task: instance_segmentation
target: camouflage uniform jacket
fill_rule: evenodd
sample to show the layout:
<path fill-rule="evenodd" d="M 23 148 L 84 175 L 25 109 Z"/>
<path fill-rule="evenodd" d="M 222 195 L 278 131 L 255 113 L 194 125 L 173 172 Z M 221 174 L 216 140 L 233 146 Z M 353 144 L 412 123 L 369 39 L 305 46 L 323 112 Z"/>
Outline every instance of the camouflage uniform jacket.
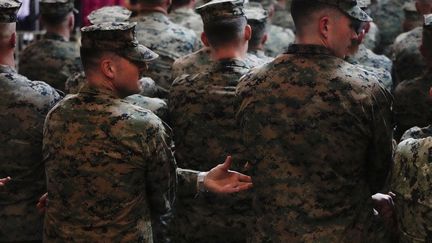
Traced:
<path fill-rule="evenodd" d="M 149 69 L 148 74 L 158 85 L 167 90 L 169 90 L 172 81 L 171 79 L 172 75 L 171 70 L 174 60 L 180 57 L 191 53 L 199 47 L 199 40 L 194 32 L 170 21 L 167 16 L 159 12 L 155 12 L 150 14 L 140 15 L 133 18 L 129 21 L 138 23 L 136 27 L 137 38 L 139 42 L 158 54 L 159 54 L 159 58 L 153 62 L 149 63 Z"/>
<path fill-rule="evenodd" d="M 432 242 L 432 197 L 430 187 L 431 183 L 432 143 L 432 127 L 420 128 L 416 127 L 409 130 L 404 136 L 406 140 L 402 141 L 398 146 L 395 157 L 391 180 L 391 191 L 396 194 L 395 203 L 397 217 L 400 231 L 401 243 L 422 242 Z M 417 134 L 413 137 L 409 137 L 408 133 Z"/>
<path fill-rule="evenodd" d="M 419 50 L 421 44 L 422 38 L 422 27 L 418 27 L 410 31 L 402 34 L 395 40 L 395 41 L 392 47 L 392 57 L 394 64 L 394 72 L 395 80 L 397 83 L 401 82 L 405 80 L 412 79 L 418 77 L 423 74 L 423 73 L 426 68 L 426 64 Z"/>
<path fill-rule="evenodd" d="M 215 63 L 211 58 L 211 51 L 209 47 L 204 47 L 197 51 L 188 55 L 182 57 L 176 60 L 173 64 L 172 71 L 173 77 L 172 79 L 174 80 L 182 75 L 187 74 L 192 75 L 190 74 L 195 74 L 207 72 L 208 70 L 212 68 Z M 267 58 L 263 58 L 259 57 L 252 53 L 247 53 L 244 61 L 248 68 L 252 68 L 263 64 L 268 62 Z"/>
<path fill-rule="evenodd" d="M 261 67 L 253 69 L 240 80 L 237 91 L 239 96 L 243 98 L 238 116 L 243 132 L 244 145 L 249 151 L 252 166 L 251 173 L 254 179 L 254 210 L 256 214 L 256 226 L 252 231 L 252 242 L 366 242 L 366 230 L 372 217 L 372 207 L 369 202 L 371 193 L 381 189 L 390 166 L 392 147 L 392 128 L 390 124 L 391 112 L 390 108 L 391 96 L 385 89 L 381 87 L 373 75 L 332 55 L 330 51 L 322 46 L 300 45 L 291 45 L 287 53 L 279 56 L 272 62 Z"/>
<path fill-rule="evenodd" d="M 173 11 L 169 14 L 169 18 L 175 23 L 187 28 L 193 30 L 197 36 L 198 37 L 200 37 L 202 32 L 203 32 L 203 23 L 200 15 L 196 13 L 193 9 L 187 8 L 180 8 Z"/>
<path fill-rule="evenodd" d="M 432 85 L 432 71 L 428 71 L 421 76 L 411 80 L 404 81 L 397 86 L 394 92 L 395 103 L 394 108 L 395 120 L 397 125 L 396 138 L 398 138 L 408 129 L 415 126 L 423 127 L 428 125 L 432 120 L 432 100 L 429 94 L 429 90 Z"/>
<path fill-rule="evenodd" d="M 260 65 L 267 63 L 272 61 L 274 58 L 267 56 L 264 51 L 260 50 L 252 50 L 247 52 L 249 55 L 253 55 L 257 57 L 260 61 Z M 255 65 L 258 66 L 260 66 L 259 65 Z"/>
<path fill-rule="evenodd" d="M 217 62 L 208 72 L 192 75 L 184 75 L 174 81 L 170 91 L 169 101 L 170 121 L 174 130 L 174 138 L 176 146 L 176 157 L 181 167 L 196 168 L 200 170 L 208 170 L 224 159 L 226 155 L 233 155 L 235 170 L 242 170 L 244 163 L 242 156 L 244 149 L 241 142 L 240 131 L 236 123 L 235 114 L 239 105 L 235 92 L 239 78 L 249 70 L 248 66 L 242 61 L 235 59 L 226 59 Z M 251 211 L 251 201 L 238 195 L 219 198 L 212 195 L 206 194 L 196 200 L 180 197 L 177 206 L 176 230 L 177 234 L 176 242 L 238 242 L 245 241 L 247 232 L 245 227 L 247 216 Z"/>
<path fill-rule="evenodd" d="M 291 29 L 287 29 L 276 25 L 269 25 L 268 34 L 269 36 L 267 41 L 264 46 L 267 56 L 274 57 L 286 51 L 286 49 L 289 45 L 289 44 L 293 43 L 295 39 L 295 35 L 293 31 Z"/>
<path fill-rule="evenodd" d="M 32 81 L 20 75 L 11 67 L 0 65 L 0 105 L 1 109 L 0 130 L 0 178 L 10 176 L 14 179 L 5 187 L 0 190 L 0 242 L 42 240 L 43 216 L 35 209 L 35 204 L 41 195 L 46 192 L 45 179 L 45 169 L 42 160 L 42 140 L 43 124 L 47 113 L 61 98 L 55 90 L 44 82 Z"/>
<path fill-rule="evenodd" d="M 170 148 L 169 128 L 156 116 L 150 111 L 134 105 L 127 101 L 118 98 L 109 90 L 91 88 L 85 85 L 78 94 L 68 96 L 51 110 L 47 117 L 44 128 L 43 152 L 47 176 L 47 186 L 50 200 L 46 211 L 44 229 L 44 240 L 50 242 L 78 241 L 95 242 L 163 242 L 166 225 L 170 217 L 177 184 L 176 167 Z M 188 172 L 185 177 L 179 175 L 180 183 L 190 186 L 191 191 L 196 191 L 196 173 Z"/>
<path fill-rule="evenodd" d="M 43 39 L 35 42 L 30 45 L 21 52 L 19 60 L 19 73 L 27 77 L 31 80 L 43 80 L 55 88 L 61 90 L 65 90 L 65 81 L 76 72 L 82 71 L 78 44 L 70 41 L 66 41 L 63 37 L 53 33 L 46 33 Z"/>
<path fill-rule="evenodd" d="M 371 22 L 369 31 L 365 37 L 364 41 L 363 42 L 366 47 L 367 48 L 374 51 L 379 44 L 380 40 L 380 32 L 378 27 L 375 23 Z"/>

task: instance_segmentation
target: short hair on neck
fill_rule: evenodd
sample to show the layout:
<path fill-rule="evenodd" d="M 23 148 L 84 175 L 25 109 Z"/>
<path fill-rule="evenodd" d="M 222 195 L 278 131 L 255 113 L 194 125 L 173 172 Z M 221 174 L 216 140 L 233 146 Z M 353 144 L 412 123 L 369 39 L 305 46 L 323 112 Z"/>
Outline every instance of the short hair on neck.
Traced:
<path fill-rule="evenodd" d="M 251 39 L 249 40 L 248 47 L 249 45 L 249 50 L 253 50 L 257 48 L 260 45 L 261 41 L 267 30 L 267 21 L 248 20 L 248 24 L 251 26 L 252 32 Z"/>
<path fill-rule="evenodd" d="M 58 26 L 64 24 L 70 14 L 74 14 L 71 12 L 70 12 L 66 14 L 43 14 L 41 15 L 41 19 L 44 25 L 51 26 Z"/>
<path fill-rule="evenodd" d="M 327 11 L 332 11 L 332 15 L 338 13 L 342 14 L 340 10 L 337 7 L 314 0 L 293 0 L 291 4 L 291 13 L 294 23 L 297 32 L 302 32 L 306 26 L 307 26 L 311 23 L 310 18 L 313 14 L 320 12 Z"/>
<path fill-rule="evenodd" d="M 243 16 L 236 17 L 236 18 L 220 20 L 209 23 L 204 23 L 204 31 L 207 37 L 209 43 L 212 47 L 217 48 L 222 47 L 226 45 L 239 40 L 244 34 L 244 30 L 247 24 L 247 19 Z"/>

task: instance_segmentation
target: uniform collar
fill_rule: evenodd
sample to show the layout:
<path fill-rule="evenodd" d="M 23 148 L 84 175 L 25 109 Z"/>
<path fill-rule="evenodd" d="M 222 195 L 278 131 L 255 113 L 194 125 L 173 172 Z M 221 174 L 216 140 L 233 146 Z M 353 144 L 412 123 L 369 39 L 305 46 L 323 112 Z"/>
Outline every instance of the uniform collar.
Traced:
<path fill-rule="evenodd" d="M 327 55 L 334 56 L 332 52 L 327 48 L 321 45 L 315 45 L 295 44 L 290 44 L 286 53 L 287 54 L 302 54 L 321 55 Z"/>
<path fill-rule="evenodd" d="M 81 89 L 80 88 L 79 94 L 82 94 L 86 96 L 95 96 L 108 98 L 115 99 L 120 99 L 117 94 L 113 91 L 106 88 L 100 87 L 95 87 L 91 86 L 87 83 L 85 83 Z"/>
<path fill-rule="evenodd" d="M 16 72 L 15 68 L 12 67 L 7 65 L 0 65 L 0 73 L 16 73 Z"/>
<path fill-rule="evenodd" d="M 242 60 L 234 58 L 230 58 L 226 59 L 222 59 L 217 62 L 217 65 L 215 65 L 215 69 L 225 68 L 229 67 L 230 68 L 234 68 L 238 67 L 243 68 L 248 68 L 247 64 Z"/>
<path fill-rule="evenodd" d="M 54 40 L 59 41 L 66 41 L 66 39 L 62 36 L 56 33 L 50 32 L 48 32 L 44 35 L 44 39 Z"/>

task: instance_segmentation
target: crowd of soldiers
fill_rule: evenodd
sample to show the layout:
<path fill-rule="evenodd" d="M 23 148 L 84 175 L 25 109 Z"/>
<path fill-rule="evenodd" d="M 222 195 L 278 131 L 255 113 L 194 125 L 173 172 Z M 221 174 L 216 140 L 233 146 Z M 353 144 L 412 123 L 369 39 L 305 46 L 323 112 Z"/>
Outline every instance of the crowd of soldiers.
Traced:
<path fill-rule="evenodd" d="M 40 18 L 46 32 L 41 40 L 33 42 L 19 54 L 19 63 L 15 63 L 17 13 L 21 5 L 19 0 L 0 0 L 0 242 L 207 242 L 212 243 L 275 242 L 432 242 L 432 195 L 428 191 L 432 184 L 432 20 L 432 0 L 249 0 L 144 0 L 130 1 L 126 7 L 110 6 L 93 11 L 87 18 L 92 25 L 81 28 L 79 41 L 72 40 L 76 10 L 72 0 L 40 0 Z"/>

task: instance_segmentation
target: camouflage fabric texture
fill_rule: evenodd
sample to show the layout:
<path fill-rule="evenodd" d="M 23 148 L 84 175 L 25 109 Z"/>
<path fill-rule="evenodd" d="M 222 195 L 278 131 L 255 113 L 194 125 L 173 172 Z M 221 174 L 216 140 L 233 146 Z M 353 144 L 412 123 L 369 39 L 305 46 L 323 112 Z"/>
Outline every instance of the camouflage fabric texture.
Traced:
<path fill-rule="evenodd" d="M 432 128 L 429 126 L 424 128 L 415 127 L 411 129 L 404 135 L 405 139 L 398 146 L 396 151 L 390 184 L 392 192 L 396 194 L 395 201 L 395 205 L 400 232 L 400 242 L 431 242 L 432 228 L 432 204 L 431 199 L 432 197 L 430 188 L 431 182 L 432 137 Z M 415 137 L 410 137 L 411 133 Z"/>
<path fill-rule="evenodd" d="M 12 23 L 17 21 L 17 13 L 22 4 L 20 1 L 16 0 L 0 0 L 0 9 L 1 7 L 0 16 L 0 23 Z"/>
<path fill-rule="evenodd" d="M 178 59 L 173 63 L 172 70 L 173 80 L 185 74 L 189 74 L 189 75 L 207 72 L 214 65 L 215 61 L 211 59 L 211 49 L 208 47 L 204 47 L 199 50 L 188 55 L 182 57 Z M 268 62 L 269 58 L 260 52 L 251 52 L 253 51 L 247 53 L 244 61 L 249 68 L 259 66 Z"/>
<path fill-rule="evenodd" d="M 157 88 L 154 81 L 149 78 L 143 78 L 139 80 L 141 88 L 140 94 L 132 95 L 125 98 L 125 99 L 133 104 L 149 110 L 154 113 L 164 121 L 167 121 L 168 115 L 168 108 L 167 103 L 163 100 L 158 98 L 154 98 L 157 93 Z M 66 92 L 70 94 L 74 94 L 78 93 L 80 89 L 86 85 L 86 80 L 85 73 L 81 72 L 74 75 L 74 76 L 67 80 L 66 85 Z"/>
<path fill-rule="evenodd" d="M 199 44 L 199 40 L 194 32 L 170 21 L 167 16 L 162 13 L 156 12 L 134 17 L 130 20 L 138 23 L 136 29 L 138 41 L 158 54 L 159 54 L 159 58 L 155 61 L 149 64 L 149 69 L 148 76 L 154 80 L 156 84 L 165 89 L 168 90 L 172 82 L 171 76 L 172 78 L 171 68 L 174 60 L 182 56 L 189 54 L 198 49 Z"/>
<path fill-rule="evenodd" d="M 72 0 L 40 0 L 39 4 L 40 8 L 40 12 L 42 15 L 59 16 L 64 16 L 73 11 L 76 12 L 78 11 L 74 8 L 74 1 Z"/>
<path fill-rule="evenodd" d="M 180 8 L 173 11 L 169 14 L 169 18 L 175 23 L 180 25 L 188 29 L 189 29 L 193 30 L 198 38 L 200 38 L 201 34 L 203 31 L 203 23 L 201 18 L 199 14 L 196 13 L 193 9 L 187 8 Z"/>
<path fill-rule="evenodd" d="M 117 98 L 111 91 L 93 88 L 85 85 L 78 94 L 68 96 L 50 111 L 47 117 L 44 129 L 43 152 L 47 175 L 49 202 L 46 212 L 44 228 L 44 241 L 66 241 L 72 239 L 78 241 L 104 241 L 163 242 L 166 235 L 165 229 L 170 217 L 176 190 L 176 166 L 170 147 L 170 129 L 155 115 L 150 111 L 132 104 L 128 101 Z M 195 180 L 191 187 L 196 191 L 196 175 L 185 178 L 191 181 Z"/>
<path fill-rule="evenodd" d="M 46 83 L 38 81 L 31 81 L 20 75 L 12 67 L 0 65 L 0 107 L 2 111 L 0 115 L 0 139 L 1 143 L 0 150 L 0 177 L 12 176 L 13 180 L 5 187 L 0 190 L 0 235 L 0 242 L 8 242 L 42 240 L 43 215 L 38 212 L 35 205 L 41 195 L 46 192 L 45 168 L 42 159 L 42 135 L 44 120 L 47 113 L 61 98 L 55 90 Z"/>
<path fill-rule="evenodd" d="M 245 62 L 237 59 L 225 59 L 215 62 L 208 71 L 192 75 L 184 75 L 174 81 L 170 90 L 169 101 L 170 121 L 173 128 L 176 147 L 175 154 L 180 167 L 187 168 L 195 168 L 204 172 L 215 166 L 217 161 L 222 161 L 226 155 L 232 155 L 234 160 L 234 170 L 243 171 L 245 163 L 242 156 L 244 149 L 241 141 L 240 130 L 236 122 L 235 116 L 239 103 L 235 93 L 236 86 L 240 77 L 250 69 Z M 250 197 L 246 197 L 247 193 L 234 196 L 218 197 L 212 194 L 205 194 L 193 200 L 189 197 L 178 197 L 177 210 L 174 230 L 175 234 L 175 242 L 245 242 L 247 234 L 246 224 L 251 220 L 251 204 Z"/>
<path fill-rule="evenodd" d="M 379 44 L 380 42 L 380 31 L 378 27 L 375 23 L 371 22 L 370 21 L 370 26 L 369 31 L 365 37 L 363 43 L 367 48 L 371 50 L 375 50 Z"/>
<path fill-rule="evenodd" d="M 132 11 L 120 6 L 107 6 L 96 10 L 92 11 L 87 17 L 90 23 L 95 24 L 106 22 L 127 22 L 130 18 L 132 14 Z"/>
<path fill-rule="evenodd" d="M 423 74 L 424 70 L 426 69 L 426 65 L 424 60 L 419 50 L 421 44 L 422 38 L 422 27 L 418 27 L 408 32 L 404 33 L 397 37 L 392 47 L 392 57 L 394 64 L 394 69 L 395 81 L 400 82 L 406 80 L 415 78 Z"/>
<path fill-rule="evenodd" d="M 413 79 L 404 81 L 397 86 L 394 92 L 394 97 L 395 101 L 394 106 L 395 121 L 397 125 L 395 137 L 398 138 L 408 129 L 415 126 L 423 127 L 429 125 L 432 120 L 432 99 L 429 94 L 429 91 L 432 86 L 432 72 L 428 71 L 423 75 Z"/>
<path fill-rule="evenodd" d="M 276 56 L 285 52 L 289 45 L 289 44 L 293 43 L 295 39 L 295 35 L 293 31 L 291 29 L 287 29 L 279 26 L 273 25 L 269 25 L 268 30 L 268 39 L 264 46 L 266 55 L 272 57 L 276 57 Z"/>
<path fill-rule="evenodd" d="M 46 33 L 42 39 L 33 43 L 23 50 L 20 55 L 18 67 L 19 67 L 19 73 L 27 77 L 31 80 L 43 80 L 53 87 L 63 91 L 65 90 L 65 81 L 76 72 L 80 72 L 82 69 L 78 44 L 70 41 L 66 41 L 62 36 L 52 33 Z"/>
<path fill-rule="evenodd" d="M 247 149 L 248 160 L 251 164 L 251 174 L 254 179 L 254 210 L 257 214 L 254 227 L 250 231 L 252 242 L 367 242 L 373 235 L 369 229 L 372 218 L 371 194 L 381 189 L 390 167 L 392 153 L 391 103 L 391 96 L 378 82 L 372 74 L 333 56 L 329 50 L 321 46 L 305 45 L 291 45 L 287 53 L 279 56 L 272 62 L 261 67 L 253 69 L 241 79 L 237 88 L 237 94 L 243 99 L 238 114 L 238 119 L 241 125 L 244 145 Z"/>

